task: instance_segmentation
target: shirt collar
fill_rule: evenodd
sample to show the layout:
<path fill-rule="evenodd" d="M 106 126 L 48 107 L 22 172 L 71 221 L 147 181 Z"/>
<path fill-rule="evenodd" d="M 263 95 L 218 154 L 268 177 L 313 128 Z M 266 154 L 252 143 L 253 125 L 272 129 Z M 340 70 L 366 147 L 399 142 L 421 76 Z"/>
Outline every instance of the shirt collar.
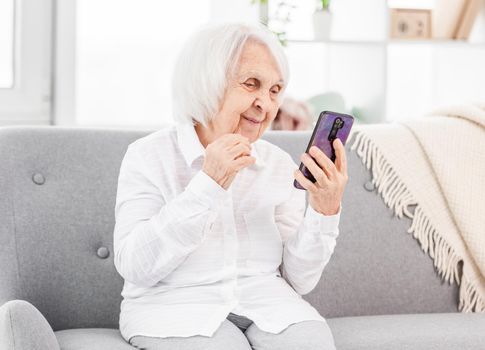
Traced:
<path fill-rule="evenodd" d="M 196 159 L 205 155 L 205 149 L 201 143 L 196 132 L 193 124 L 189 123 L 185 123 L 176 125 L 178 142 L 183 156 L 187 164 L 191 166 Z M 249 167 L 251 168 L 254 167 L 261 168 L 265 166 L 265 162 L 257 150 L 258 146 L 257 141 L 252 144 L 251 150 L 251 154 L 256 160 L 255 164 Z"/>
<path fill-rule="evenodd" d="M 191 167 L 195 160 L 205 154 L 205 150 L 199 139 L 197 135 L 193 124 L 189 123 L 184 123 L 182 124 L 177 124 L 176 128 L 177 130 L 177 135 L 179 146 L 187 164 Z"/>
<path fill-rule="evenodd" d="M 262 157 L 258 151 L 259 145 L 258 139 L 257 141 L 252 144 L 251 151 L 251 156 L 253 156 L 256 160 L 255 164 L 250 167 L 251 169 L 252 167 L 259 168 L 263 168 L 265 164 L 264 158 Z"/>

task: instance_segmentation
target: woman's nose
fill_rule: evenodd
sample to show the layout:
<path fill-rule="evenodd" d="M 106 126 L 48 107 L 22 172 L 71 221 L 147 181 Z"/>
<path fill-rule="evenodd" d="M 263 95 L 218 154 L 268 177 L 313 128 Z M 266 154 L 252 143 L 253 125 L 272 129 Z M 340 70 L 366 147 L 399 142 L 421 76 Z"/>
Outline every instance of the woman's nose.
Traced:
<path fill-rule="evenodd" d="M 261 111 L 266 111 L 270 108 L 271 102 L 270 98 L 269 93 L 262 92 L 258 94 L 255 101 L 255 106 Z"/>

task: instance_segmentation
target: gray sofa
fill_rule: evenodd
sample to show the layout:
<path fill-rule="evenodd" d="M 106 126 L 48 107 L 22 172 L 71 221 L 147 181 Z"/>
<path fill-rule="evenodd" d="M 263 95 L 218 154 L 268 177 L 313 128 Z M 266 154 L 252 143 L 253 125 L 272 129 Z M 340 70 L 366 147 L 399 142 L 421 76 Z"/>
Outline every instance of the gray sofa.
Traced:
<path fill-rule="evenodd" d="M 84 128 L 17 126 L 0 128 L 0 349 L 67 349 L 134 349 L 122 339 L 118 329 L 119 311 L 123 281 L 116 271 L 113 262 L 113 236 L 115 195 L 120 164 L 128 144 L 154 130 L 120 130 Z M 387 208 L 370 181 L 371 175 L 354 152 L 350 151 L 351 141 L 347 143 L 349 181 L 344 195 L 339 237 L 336 249 L 317 287 L 305 297 L 327 318 L 339 350 L 354 349 L 485 349 L 485 314 L 460 314 L 457 309 L 458 286 L 443 283 L 435 271 L 432 261 L 420 248 L 417 242 L 407 231 L 411 219 L 399 219 Z M 289 152 L 296 159 L 305 148 L 310 132 L 269 132 L 263 137 Z"/>

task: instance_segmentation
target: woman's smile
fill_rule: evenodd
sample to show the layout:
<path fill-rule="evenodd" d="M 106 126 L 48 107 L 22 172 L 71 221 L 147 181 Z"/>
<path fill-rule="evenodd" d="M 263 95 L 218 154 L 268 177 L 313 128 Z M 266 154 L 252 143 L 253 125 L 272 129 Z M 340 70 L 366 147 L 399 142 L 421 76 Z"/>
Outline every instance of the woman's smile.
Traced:
<path fill-rule="evenodd" d="M 251 124 L 255 126 L 257 126 L 261 125 L 264 120 L 265 119 L 263 119 L 241 115 L 244 120 L 245 120 Z"/>

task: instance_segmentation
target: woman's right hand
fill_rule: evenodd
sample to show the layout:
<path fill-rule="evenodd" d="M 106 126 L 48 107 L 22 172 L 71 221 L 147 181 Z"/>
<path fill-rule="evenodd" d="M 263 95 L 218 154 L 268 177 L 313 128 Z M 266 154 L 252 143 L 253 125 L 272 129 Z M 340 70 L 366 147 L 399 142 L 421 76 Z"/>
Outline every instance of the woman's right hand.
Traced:
<path fill-rule="evenodd" d="M 255 158 L 250 156 L 251 150 L 251 146 L 249 139 L 239 134 L 225 134 L 211 143 L 207 145 L 202 170 L 222 187 L 227 190 L 238 172 L 242 169 L 255 163 Z"/>

